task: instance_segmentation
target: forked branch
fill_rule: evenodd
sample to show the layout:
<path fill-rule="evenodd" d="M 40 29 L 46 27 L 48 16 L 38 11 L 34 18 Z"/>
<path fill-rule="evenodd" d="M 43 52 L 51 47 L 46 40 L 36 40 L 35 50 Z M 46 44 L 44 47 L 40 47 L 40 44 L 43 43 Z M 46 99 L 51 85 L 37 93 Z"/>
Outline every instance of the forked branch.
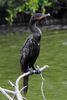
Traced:
<path fill-rule="evenodd" d="M 16 81 L 15 85 L 10 81 L 8 82 L 12 85 L 10 86 L 13 86 L 15 91 L 13 91 L 6 89 L 0 87 L 0 92 L 4 95 L 10 100 L 14 100 L 14 98 L 15 96 L 17 100 L 23 100 L 23 98 L 26 100 L 28 100 L 26 98 L 21 95 L 21 91 L 26 87 L 23 87 L 20 91 L 19 87 L 19 83 L 22 78 L 28 75 L 35 74 L 36 72 L 36 70 L 31 70 L 33 71 L 30 71 L 19 76 Z M 39 68 L 39 71 L 42 72 L 42 71 L 47 69 L 48 67 L 48 65 L 46 65 L 41 68 Z M 9 94 L 12 94 L 13 96 L 12 98 Z"/>

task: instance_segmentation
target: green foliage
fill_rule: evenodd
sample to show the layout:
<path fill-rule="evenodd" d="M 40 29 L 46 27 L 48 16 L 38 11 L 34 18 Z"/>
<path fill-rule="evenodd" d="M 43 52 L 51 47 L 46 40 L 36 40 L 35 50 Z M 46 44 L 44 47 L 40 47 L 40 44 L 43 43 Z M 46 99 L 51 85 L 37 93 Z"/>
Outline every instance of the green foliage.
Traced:
<path fill-rule="evenodd" d="M 45 13 L 45 6 L 51 6 L 52 2 L 49 1 L 51 0 L 39 0 L 38 4 L 42 12 Z"/>
<path fill-rule="evenodd" d="M 30 12 L 31 13 L 37 12 L 35 11 L 38 10 L 38 0 L 28 0 L 26 3 L 26 10 Z"/>
<path fill-rule="evenodd" d="M 41 7 L 46 6 L 51 6 L 51 3 L 53 3 L 49 0 L 39 0 L 39 4 Z"/>
<path fill-rule="evenodd" d="M 6 19 L 9 23 L 10 24 L 12 25 L 13 20 L 16 16 L 18 12 L 22 12 L 24 8 L 25 4 L 23 1 L 16 0 L 18 1 L 14 0 L 11 0 L 7 1 L 8 10 L 7 8 L 7 10 L 9 14 L 7 18 Z"/>
<path fill-rule="evenodd" d="M 7 8 L 8 16 L 6 19 L 9 23 L 10 24 L 12 25 L 13 21 L 13 20 L 16 16 L 18 12 L 23 12 L 32 14 L 39 10 L 39 7 L 41 7 L 41 12 L 45 12 L 45 8 L 43 7 L 48 6 L 52 5 L 51 4 L 50 0 L 3 0 L 5 1 L 1 0 L 0 0 L 0 4 L 1 6 L 5 6 L 6 4 Z"/>

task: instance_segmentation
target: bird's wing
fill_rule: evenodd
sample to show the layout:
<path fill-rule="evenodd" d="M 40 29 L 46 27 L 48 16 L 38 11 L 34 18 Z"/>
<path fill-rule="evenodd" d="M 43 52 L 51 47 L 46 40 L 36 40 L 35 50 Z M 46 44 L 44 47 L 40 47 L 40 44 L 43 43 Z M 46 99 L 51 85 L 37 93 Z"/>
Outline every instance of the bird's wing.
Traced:
<path fill-rule="evenodd" d="M 28 38 L 24 44 L 22 49 L 21 50 L 21 56 L 20 60 L 21 66 L 25 68 L 25 65 L 27 68 L 28 64 L 29 58 L 31 50 L 30 47 L 31 49 L 31 44 L 32 44 L 31 42 L 31 38 Z"/>

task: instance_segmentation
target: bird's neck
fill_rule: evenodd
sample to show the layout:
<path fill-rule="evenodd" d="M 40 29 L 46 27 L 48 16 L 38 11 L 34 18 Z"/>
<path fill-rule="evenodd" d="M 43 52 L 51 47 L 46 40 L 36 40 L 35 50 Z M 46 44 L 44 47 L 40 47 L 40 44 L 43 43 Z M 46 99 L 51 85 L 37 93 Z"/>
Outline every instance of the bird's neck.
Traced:
<path fill-rule="evenodd" d="M 35 24 L 30 25 L 30 29 L 33 35 L 34 34 L 40 34 L 41 36 L 42 33 L 40 29 L 36 26 L 36 22 Z"/>
<path fill-rule="evenodd" d="M 40 42 L 41 38 L 41 34 L 42 34 L 41 30 L 35 25 L 37 24 L 32 24 L 34 25 L 30 25 L 30 29 L 33 36 L 36 40 L 38 42 Z"/>

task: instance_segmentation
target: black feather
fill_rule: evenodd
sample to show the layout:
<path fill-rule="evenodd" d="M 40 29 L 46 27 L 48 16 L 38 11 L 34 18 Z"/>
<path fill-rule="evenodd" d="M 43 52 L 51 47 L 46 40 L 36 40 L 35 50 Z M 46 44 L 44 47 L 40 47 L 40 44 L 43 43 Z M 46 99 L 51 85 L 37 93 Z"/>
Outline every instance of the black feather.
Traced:
<path fill-rule="evenodd" d="M 21 60 L 20 58 L 21 68 L 22 72 L 24 73 L 28 72 L 29 68 L 31 68 L 35 69 L 34 65 L 38 56 L 39 56 L 40 48 L 41 32 L 40 30 L 36 25 L 37 19 L 36 19 L 36 15 L 35 15 L 33 20 L 33 17 L 31 18 L 30 23 L 30 29 L 32 33 L 27 39 L 23 46 L 23 48 L 21 50 Z M 27 77 L 24 77 L 23 86 L 27 86 L 24 90 L 24 94 L 26 94 L 28 89 L 28 82 L 29 76 L 25 76 Z M 43 15 L 41 14 L 38 16 L 40 17 Z M 36 20 L 34 22 L 34 20 L 35 18 Z"/>

